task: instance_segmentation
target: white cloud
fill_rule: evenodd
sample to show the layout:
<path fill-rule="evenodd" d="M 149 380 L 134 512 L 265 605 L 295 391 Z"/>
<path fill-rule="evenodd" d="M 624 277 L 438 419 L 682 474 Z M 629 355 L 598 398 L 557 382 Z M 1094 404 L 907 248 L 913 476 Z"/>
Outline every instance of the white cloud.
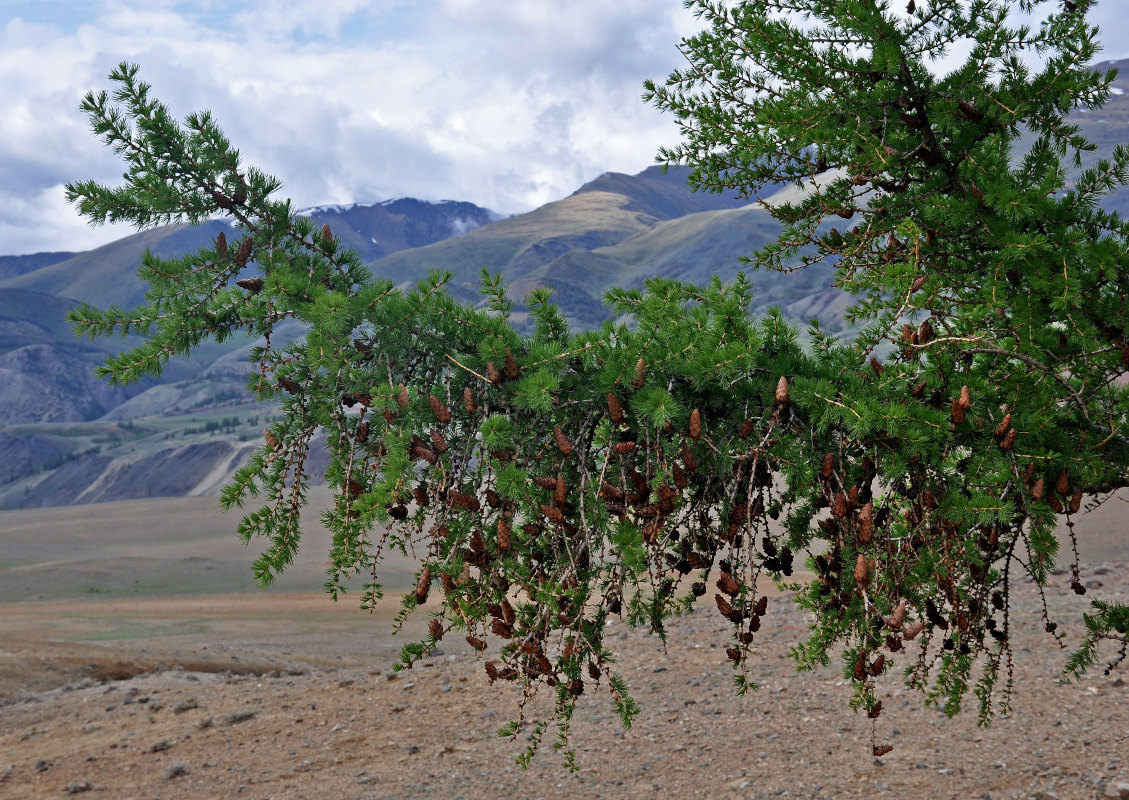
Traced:
<path fill-rule="evenodd" d="M 63 182 L 89 177 L 114 183 L 122 166 L 90 133 L 77 105 L 86 89 L 107 87 L 105 76 L 122 58 L 142 64 L 142 75 L 177 116 L 208 107 L 246 159 L 283 179 L 285 192 L 301 206 L 412 196 L 469 200 L 502 212 L 521 211 L 563 196 L 606 170 L 635 172 L 652 163 L 657 146 L 676 141 L 674 122 L 641 102 L 642 80 L 663 77 L 682 61 L 674 45 L 699 25 L 679 0 L 514 0 L 502 3 L 495 0 L 204 0 L 89 0 L 85 2 L 0 2 L 0 95 L 6 100 L 0 120 L 0 253 L 92 246 L 120 235 L 121 230 L 87 230 L 60 198 Z M 1125 28 L 1112 2 L 1098 8 L 1098 21 Z M 1111 58 L 1129 56 L 1128 48 L 1103 54 Z"/>
<path fill-rule="evenodd" d="M 385 2 L 372 11 L 360 0 L 275 0 L 238 4 L 121 1 L 89 4 L 87 17 L 72 25 L 27 23 L 17 16 L 4 23 L 0 89 L 10 99 L 0 125 L 1 223 L 10 225 L 11 204 L 3 201 L 14 185 L 23 185 L 26 201 L 43 212 L 39 235 L 4 236 L 0 250 L 7 252 L 44 247 L 60 224 L 52 192 L 65 181 L 87 177 L 114 182 L 121 170 L 113 157 L 91 138 L 77 106 L 85 89 L 106 86 L 105 74 L 122 58 L 142 64 L 142 76 L 179 117 L 202 106 L 210 109 L 246 159 L 283 178 L 286 192 L 302 206 L 407 195 L 470 200 L 502 212 L 521 211 L 562 196 L 608 168 L 635 172 L 652 162 L 656 146 L 676 136 L 672 123 L 638 101 L 643 79 L 663 76 L 676 61 L 678 0 L 633 0 L 614 5 L 592 0 L 572 3 L 418 2 Z M 104 230 L 91 233 L 90 243 L 109 238 Z"/>

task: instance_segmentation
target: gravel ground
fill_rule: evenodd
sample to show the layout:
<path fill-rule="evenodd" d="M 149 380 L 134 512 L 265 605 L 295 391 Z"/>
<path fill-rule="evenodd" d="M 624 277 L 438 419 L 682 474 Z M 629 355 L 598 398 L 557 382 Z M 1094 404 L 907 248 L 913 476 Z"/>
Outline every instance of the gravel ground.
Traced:
<path fill-rule="evenodd" d="M 500 739 L 492 732 L 514 715 L 518 698 L 512 685 L 491 686 L 468 648 L 453 643 L 432 662 L 393 676 L 386 642 L 375 648 L 372 663 L 329 669 L 291 661 L 266 674 L 252 675 L 168 669 L 122 681 L 82 681 L 0 705 L 0 798 L 43 798 L 74 794 L 114 798 L 494 798 L 649 798 L 662 794 L 680 798 L 744 797 L 841 798 L 1129 798 L 1129 670 L 1103 675 L 1100 669 L 1076 684 L 1059 677 L 1065 655 L 1043 631 L 1036 612 L 1013 628 L 1017 680 L 1013 714 L 978 729 L 973 712 L 949 720 L 888 676 L 882 689 L 885 710 L 872 732 L 871 720 L 848 709 L 849 688 L 835 668 L 797 675 L 785 651 L 805 633 L 805 619 L 785 602 L 774 601 L 755 648 L 751 674 L 763 688 L 746 698 L 735 697 L 724 651 L 728 637 L 722 620 L 707 607 L 672 623 L 666 653 L 653 637 L 613 626 L 611 640 L 642 713 L 632 729 L 623 732 L 604 692 L 586 693 L 571 729 L 581 771 L 570 775 L 551 746 L 551 738 L 527 771 L 513 763 L 525 742 Z M 1069 575 L 1057 576 L 1047 601 L 1075 644 L 1079 615 L 1089 597 L 1124 598 L 1129 594 L 1129 563 L 1112 563 L 1088 568 L 1082 575 L 1095 590 L 1084 600 L 1069 592 Z M 1035 611 L 1039 598 L 1029 585 L 1012 595 L 1022 611 Z M 872 735 L 895 748 L 880 760 L 870 756 Z M 325 641 L 319 663 L 332 663 L 332 642 Z"/>

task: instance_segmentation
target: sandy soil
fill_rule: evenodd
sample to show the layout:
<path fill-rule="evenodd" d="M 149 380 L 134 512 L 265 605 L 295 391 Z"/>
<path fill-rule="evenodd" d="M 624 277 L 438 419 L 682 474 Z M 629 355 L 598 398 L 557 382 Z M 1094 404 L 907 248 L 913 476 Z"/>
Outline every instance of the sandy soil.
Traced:
<path fill-rule="evenodd" d="M 705 608 L 672 624 L 669 651 L 644 634 L 619 629 L 612 638 L 643 714 L 631 731 L 622 731 L 602 692 L 586 696 L 572 732 L 582 771 L 570 776 L 548 745 L 527 772 L 513 764 L 525 742 L 498 739 L 492 732 L 516 713 L 514 687 L 488 685 L 479 661 L 462 643 L 453 643 L 433 662 L 393 677 L 387 622 L 331 605 L 319 597 L 209 598 L 187 603 L 153 602 L 142 617 L 157 625 L 195 618 L 197 631 L 41 648 L 28 631 L 45 604 L 26 604 L 22 618 L 3 608 L 4 623 L 24 632 L 3 642 L 9 680 L 16 677 L 11 663 L 25 664 L 29 686 L 45 679 L 35 669 L 52 669 L 54 680 L 72 679 L 64 688 L 23 692 L 0 711 L 0 797 L 57 797 L 66 792 L 118 798 L 294 798 L 525 797 L 644 798 L 661 792 L 683 797 L 907 797 L 929 793 L 936 798 L 1100 798 L 1129 778 L 1129 682 L 1126 675 L 1093 675 L 1073 685 L 1058 678 L 1063 656 L 1032 623 L 1016 629 L 1017 685 L 1014 713 L 981 730 L 970 713 L 950 721 L 890 679 L 884 690 L 886 709 L 874 734 L 896 748 L 881 760 L 870 758 L 871 721 L 846 709 L 847 689 L 834 668 L 796 676 L 784 649 L 804 632 L 804 619 L 782 602 L 775 602 L 762 633 L 753 670 L 763 689 L 745 699 L 734 697 L 724 653 L 726 634 L 720 618 Z M 1103 583 L 1107 596 L 1127 595 L 1129 564 L 1088 569 L 1086 580 Z M 1068 620 L 1081 608 L 1063 575 L 1049 598 L 1053 614 Z M 143 618 L 116 600 L 93 601 L 87 612 Z M 160 669 L 128 680 L 116 680 L 112 669 L 123 663 Z M 1035 608 L 1036 594 L 1028 587 L 1016 595 L 1028 610 Z M 55 603 L 61 617 L 77 610 L 75 604 Z"/>
<path fill-rule="evenodd" d="M 250 553 L 230 545 L 232 518 L 194 518 L 195 533 L 173 525 L 175 508 L 113 506 L 114 531 L 101 554 L 65 544 L 84 541 L 79 514 L 52 522 L 0 514 L 0 586 L 13 579 L 40 581 L 42 599 L 10 600 L 0 588 L 0 798 L 44 798 L 77 794 L 113 798 L 522 798 L 781 797 L 1087 798 L 1129 796 L 1129 673 L 1093 674 L 1075 684 L 1060 679 L 1065 653 L 1042 631 L 1034 588 L 1021 585 L 1014 596 L 1023 622 L 1013 627 L 1017 686 L 1013 714 L 978 729 L 973 712 L 949 720 L 888 676 L 882 690 L 886 710 L 876 724 L 846 708 L 849 692 L 837 667 L 796 675 L 786 649 L 805 634 L 805 619 L 783 600 L 773 600 L 750 665 L 763 689 L 743 699 L 732 692 L 725 623 L 709 606 L 671 623 L 669 650 L 647 635 L 613 625 L 611 642 L 643 713 L 630 731 L 622 730 L 604 691 L 586 693 L 571 732 L 581 772 L 569 775 L 548 740 L 543 751 L 525 772 L 515 765 L 530 729 L 511 742 L 493 733 L 516 713 L 519 697 L 511 684 L 489 687 L 481 663 L 462 642 L 444 642 L 444 653 L 412 671 L 393 675 L 389 669 L 404 638 L 389 635 L 395 596 L 374 616 L 312 592 L 253 593 L 245 572 Z M 1129 557 L 1116 561 L 1090 560 L 1082 575 L 1093 591 L 1084 599 L 1069 591 L 1069 575 L 1057 575 L 1047 603 L 1075 645 L 1079 617 L 1091 597 L 1129 597 Z M 1113 514 L 1084 540 L 1092 553 L 1125 553 L 1124 535 Z M 292 584 L 302 588 L 321 575 L 317 555 L 309 551 Z M 147 577 L 157 589 L 131 584 L 137 568 L 174 570 Z M 92 593 L 85 574 L 93 567 L 104 570 L 105 588 Z M 872 736 L 895 747 L 879 761 L 870 756 Z M 199 562 L 184 559 L 207 559 L 216 569 L 193 571 Z M 416 620 L 406 635 L 419 634 L 423 620 Z"/>

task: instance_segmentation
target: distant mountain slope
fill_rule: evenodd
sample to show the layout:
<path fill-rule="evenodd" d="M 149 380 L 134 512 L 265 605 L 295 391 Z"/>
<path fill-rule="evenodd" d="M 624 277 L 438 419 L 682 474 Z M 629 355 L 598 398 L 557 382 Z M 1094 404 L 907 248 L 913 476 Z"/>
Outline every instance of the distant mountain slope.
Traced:
<path fill-rule="evenodd" d="M 74 256 L 74 252 L 43 252 L 27 255 L 0 255 L 0 280 L 19 276 Z"/>
<path fill-rule="evenodd" d="M 494 212 L 467 202 L 447 201 L 432 203 L 410 198 L 401 198 L 380 203 L 339 206 L 323 206 L 303 211 L 319 222 L 328 223 L 335 235 L 341 237 L 346 245 L 357 250 L 365 261 L 372 261 L 402 250 L 424 246 L 466 233 L 503 217 Z"/>
<path fill-rule="evenodd" d="M 88 302 L 100 307 L 113 305 L 136 306 L 143 300 L 145 287 L 136 274 L 142 253 L 147 249 L 162 257 L 174 257 L 210 245 L 220 231 L 231 231 L 227 222 L 212 221 L 196 226 L 181 225 L 164 227 L 140 232 L 87 252 L 79 253 L 17 276 L 0 280 L 0 291 L 8 288 L 21 289 Z M 315 221 L 329 223 L 333 232 L 361 254 L 364 260 L 371 261 L 406 248 L 417 247 L 459 235 L 498 218 L 497 214 L 474 204 L 450 201 L 432 203 L 406 198 L 379 204 L 321 207 L 309 210 Z"/>
<path fill-rule="evenodd" d="M 655 217 L 628 208 L 629 197 L 602 191 L 587 191 L 548 204 L 528 213 L 495 222 L 458 238 L 394 254 L 371 264 L 374 274 L 407 286 L 413 285 L 432 270 L 448 270 L 455 274 L 450 290 L 459 299 L 473 301 L 479 297 L 480 273 L 482 268 L 504 272 L 510 280 L 573 250 L 589 250 L 616 243 L 647 229 L 657 221 Z"/>
<path fill-rule="evenodd" d="M 664 173 L 660 166 L 652 166 L 635 175 L 612 172 L 607 172 L 580 187 L 572 196 L 595 191 L 621 195 L 629 199 L 626 209 L 641 212 L 660 220 L 666 220 L 699 212 L 736 208 L 748 204 L 751 200 L 731 191 L 721 194 L 688 191 L 687 180 L 690 170 L 684 167 L 671 167 Z"/>

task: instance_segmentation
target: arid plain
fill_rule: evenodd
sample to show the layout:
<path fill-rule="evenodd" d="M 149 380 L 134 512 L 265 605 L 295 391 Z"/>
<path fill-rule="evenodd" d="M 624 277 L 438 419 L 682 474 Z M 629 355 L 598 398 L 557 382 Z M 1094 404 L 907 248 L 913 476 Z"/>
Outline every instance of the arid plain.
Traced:
<path fill-rule="evenodd" d="M 335 604 L 321 591 L 328 540 L 312 511 L 300 560 L 268 592 L 254 587 L 249 568 L 255 547 L 243 548 L 234 533 L 237 517 L 217 511 L 214 497 L 112 503 L 0 514 L 0 797 L 32 798 L 79 794 L 116 798 L 652 797 L 809 797 L 1064 798 L 1129 797 L 1129 673 L 1095 671 L 1079 683 L 1060 678 L 1065 654 L 1042 629 L 1038 594 L 1027 584 L 1016 593 L 1014 712 L 978 729 L 973 706 L 951 721 L 888 676 L 882 691 L 886 709 L 876 726 L 851 710 L 839 666 L 796 675 L 786 650 L 803 636 L 806 620 L 781 598 L 773 600 L 750 667 L 762 690 L 745 698 L 735 697 L 725 654 L 726 626 L 711 606 L 673 622 L 666 652 L 656 639 L 615 624 L 610 639 L 643 713 L 631 731 L 622 731 L 604 692 L 586 694 L 571 733 L 581 771 L 569 775 L 547 736 L 544 750 L 525 772 L 513 763 L 526 742 L 499 739 L 493 731 L 516 714 L 520 697 L 513 686 L 491 686 L 466 644 L 444 641 L 442 655 L 408 673 L 390 673 L 396 650 L 427 621 L 419 616 L 393 637 L 396 591 L 411 581 L 412 562 L 394 558 L 382 575 L 390 591 L 381 610 L 372 615 L 357 609 L 354 594 Z M 1129 538 L 1125 502 L 1116 498 L 1077 524 L 1089 594 L 1084 600 L 1069 592 L 1069 575 L 1057 575 L 1047 596 L 1049 610 L 1074 645 L 1089 597 L 1122 597 L 1129 593 Z M 896 747 L 879 761 L 870 756 L 871 735 Z M 545 712 L 545 697 L 526 708 L 527 717 Z"/>

